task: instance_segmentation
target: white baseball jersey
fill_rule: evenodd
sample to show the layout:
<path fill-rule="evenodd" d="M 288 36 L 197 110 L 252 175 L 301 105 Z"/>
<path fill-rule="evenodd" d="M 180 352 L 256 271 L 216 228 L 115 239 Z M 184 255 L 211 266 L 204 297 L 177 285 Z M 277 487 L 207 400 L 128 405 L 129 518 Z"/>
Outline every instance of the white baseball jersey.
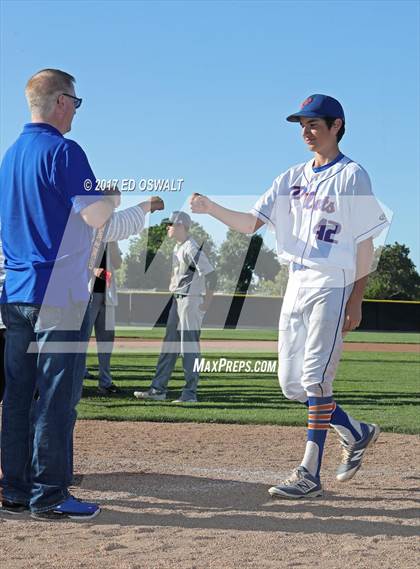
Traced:
<path fill-rule="evenodd" d="M 361 166 L 344 155 L 340 154 L 332 163 L 313 169 L 313 160 L 293 167 L 275 179 L 271 187 L 256 203 L 251 213 L 269 225 L 276 235 L 277 251 L 280 262 L 294 262 L 320 270 L 339 269 L 354 271 L 358 243 L 368 238 L 378 236 L 389 224 L 383 211 L 372 192 L 369 176 Z"/>
<path fill-rule="evenodd" d="M 206 255 L 193 238 L 189 236 L 183 244 L 177 244 L 174 249 L 173 256 L 172 274 L 169 291 L 190 296 L 198 296 L 206 294 L 205 275 L 214 271 L 214 267 L 210 263 Z"/>
<path fill-rule="evenodd" d="M 333 162 L 322 167 L 313 168 L 313 160 L 293 167 L 277 178 L 270 189 L 258 200 L 251 212 L 275 231 L 278 255 L 281 262 L 290 262 L 290 275 L 279 322 L 279 379 L 285 397 L 305 402 L 308 396 L 325 397 L 332 395 L 332 385 L 342 348 L 343 341 L 341 332 L 347 301 L 354 281 L 357 252 L 357 244 L 382 232 L 389 224 L 382 209 L 372 193 L 369 177 L 362 167 L 340 153 Z"/>

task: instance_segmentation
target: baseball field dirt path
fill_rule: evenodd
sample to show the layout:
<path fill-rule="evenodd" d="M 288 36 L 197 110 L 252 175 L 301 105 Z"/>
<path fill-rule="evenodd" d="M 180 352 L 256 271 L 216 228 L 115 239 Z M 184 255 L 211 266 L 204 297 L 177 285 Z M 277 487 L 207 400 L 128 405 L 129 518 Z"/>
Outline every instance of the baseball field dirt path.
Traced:
<path fill-rule="evenodd" d="M 334 472 L 339 460 L 339 448 L 336 437 L 330 432 L 324 464 L 325 497 L 300 501 L 275 501 L 269 498 L 266 489 L 297 465 L 303 452 L 305 433 L 304 428 L 207 424 L 178 424 L 80 421 L 77 426 L 75 456 L 79 485 L 73 491 L 78 497 L 101 502 L 103 513 L 90 524 L 32 521 L 26 513 L 19 519 L 0 515 L 0 565 L 6 569 L 277 569 L 320 567 L 330 569 L 341 567 L 363 569 L 413 569 L 418 567 L 419 531 L 420 476 L 416 470 L 420 448 L 418 437 L 384 433 L 367 456 L 363 468 L 352 482 L 341 484 L 335 481 Z"/>
<path fill-rule="evenodd" d="M 200 345 L 203 353 L 215 352 L 220 353 L 260 353 L 264 352 L 271 353 L 277 353 L 277 341 L 245 340 L 201 340 Z M 420 354 L 420 344 L 384 343 L 344 342 L 344 351 L 385 352 L 416 353 Z M 136 351 L 159 352 L 162 346 L 162 340 L 147 340 L 124 338 L 117 338 L 115 342 L 115 351 Z M 95 342 L 92 340 L 88 348 L 95 351 Z"/>

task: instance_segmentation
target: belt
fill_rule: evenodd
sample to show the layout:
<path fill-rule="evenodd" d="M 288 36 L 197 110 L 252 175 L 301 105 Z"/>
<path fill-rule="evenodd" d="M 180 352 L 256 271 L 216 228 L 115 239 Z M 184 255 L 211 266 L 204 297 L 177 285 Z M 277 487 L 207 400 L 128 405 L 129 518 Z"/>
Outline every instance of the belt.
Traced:
<path fill-rule="evenodd" d="M 180 293 L 173 293 L 173 297 L 176 298 L 183 298 L 187 297 L 194 298 L 204 298 L 204 296 L 203 294 L 199 295 L 192 295 Z"/>
<path fill-rule="evenodd" d="M 293 262 L 292 263 L 292 270 L 295 271 L 301 270 L 305 270 L 309 267 L 307 267 L 305 265 Z"/>

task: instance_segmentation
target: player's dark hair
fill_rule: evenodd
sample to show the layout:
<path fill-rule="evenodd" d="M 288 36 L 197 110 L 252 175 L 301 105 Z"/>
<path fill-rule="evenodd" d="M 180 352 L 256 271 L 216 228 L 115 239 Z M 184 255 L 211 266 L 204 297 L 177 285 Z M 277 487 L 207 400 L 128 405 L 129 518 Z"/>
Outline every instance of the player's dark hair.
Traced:
<path fill-rule="evenodd" d="M 342 121 L 342 125 L 337 133 L 337 144 L 341 140 L 345 132 L 345 125 L 344 121 Z M 330 117 L 324 117 L 324 119 L 327 125 L 328 129 L 332 129 L 331 128 L 336 118 Z"/>

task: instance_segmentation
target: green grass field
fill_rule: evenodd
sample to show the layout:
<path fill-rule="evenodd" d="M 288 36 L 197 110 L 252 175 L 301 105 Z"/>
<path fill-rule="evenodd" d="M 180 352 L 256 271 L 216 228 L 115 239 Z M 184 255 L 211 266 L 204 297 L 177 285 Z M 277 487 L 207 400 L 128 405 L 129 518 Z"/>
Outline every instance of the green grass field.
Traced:
<path fill-rule="evenodd" d="M 113 361 L 114 380 L 122 390 L 121 394 L 111 397 L 99 397 L 96 392 L 96 380 L 85 381 L 84 396 L 79 406 L 79 418 L 94 419 L 181 422 L 185 421 L 292 425 L 306 425 L 306 408 L 300 404 L 288 401 L 282 396 L 278 384 L 276 374 L 230 373 L 201 374 L 198 404 L 177 406 L 169 402 L 143 402 L 135 399 L 132 394 L 135 389 L 146 390 L 155 370 L 157 356 L 128 354 L 119 356 L 115 353 Z M 419 356 L 410 353 L 350 352 L 344 353 L 335 383 L 335 398 L 353 415 L 359 419 L 376 422 L 385 430 L 403 433 L 420 433 L 419 406 Z M 183 383 L 180 358 L 171 381 L 168 396 L 170 400 L 178 397 Z M 88 355 L 88 364 L 91 371 L 97 374 L 97 360 L 95 355 Z M 251 354 L 248 360 L 265 359 L 273 360 L 276 356 Z M 244 354 L 229 354 L 229 359 L 244 359 Z M 217 359 L 221 356 L 212 355 L 210 359 Z"/>
<path fill-rule="evenodd" d="M 362 332 L 356 331 L 348 334 L 345 339 L 346 342 L 385 343 L 411 343 L 416 344 L 420 343 L 420 333 L 388 332 Z M 231 330 L 209 329 L 202 329 L 201 338 L 207 340 L 277 340 L 277 330 Z M 165 328 L 153 328 L 117 327 L 116 332 L 117 337 L 124 338 L 163 339 Z"/>

